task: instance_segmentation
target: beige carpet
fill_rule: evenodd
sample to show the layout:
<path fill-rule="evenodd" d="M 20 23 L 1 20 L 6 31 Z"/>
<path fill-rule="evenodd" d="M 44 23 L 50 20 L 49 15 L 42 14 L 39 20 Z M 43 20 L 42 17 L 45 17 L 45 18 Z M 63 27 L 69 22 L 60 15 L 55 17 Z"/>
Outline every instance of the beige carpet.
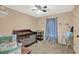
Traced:
<path fill-rule="evenodd" d="M 31 54 L 74 54 L 74 53 L 73 49 L 68 49 L 64 47 L 62 47 L 62 46 L 57 44 L 53 44 L 49 42 L 45 41 L 39 41 L 39 42 L 34 44 L 30 46 L 29 45 L 29 49 L 33 50 L 31 52 Z"/>

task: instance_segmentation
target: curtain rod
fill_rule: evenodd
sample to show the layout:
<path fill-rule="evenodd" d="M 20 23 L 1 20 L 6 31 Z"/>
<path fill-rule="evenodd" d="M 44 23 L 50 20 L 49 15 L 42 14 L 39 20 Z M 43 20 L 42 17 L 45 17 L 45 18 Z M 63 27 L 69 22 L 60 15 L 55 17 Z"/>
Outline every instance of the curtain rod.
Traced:
<path fill-rule="evenodd" d="M 47 19 L 57 18 L 56 19 L 59 17 L 49 17 Z"/>

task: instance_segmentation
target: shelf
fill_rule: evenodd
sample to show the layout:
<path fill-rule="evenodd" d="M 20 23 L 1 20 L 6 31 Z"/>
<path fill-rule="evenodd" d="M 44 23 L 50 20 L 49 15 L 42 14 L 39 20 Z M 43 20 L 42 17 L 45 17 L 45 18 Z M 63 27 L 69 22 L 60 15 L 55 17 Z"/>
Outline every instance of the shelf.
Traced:
<path fill-rule="evenodd" d="M 36 39 L 41 41 L 42 39 L 43 41 L 44 33 L 43 31 L 37 31 Z"/>

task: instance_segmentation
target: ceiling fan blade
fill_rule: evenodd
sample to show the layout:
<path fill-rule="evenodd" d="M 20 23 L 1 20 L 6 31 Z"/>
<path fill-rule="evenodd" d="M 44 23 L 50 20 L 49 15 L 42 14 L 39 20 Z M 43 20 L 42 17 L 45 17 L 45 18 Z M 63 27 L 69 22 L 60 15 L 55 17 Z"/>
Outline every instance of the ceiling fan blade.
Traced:
<path fill-rule="evenodd" d="M 41 9 L 41 6 L 40 5 L 36 5 L 34 6 L 38 9 Z"/>
<path fill-rule="evenodd" d="M 37 9 L 32 9 L 32 11 L 37 11 Z"/>
<path fill-rule="evenodd" d="M 47 12 L 47 10 L 42 10 L 43 12 Z"/>
<path fill-rule="evenodd" d="M 47 6 L 42 7 L 45 8 L 47 8 Z"/>

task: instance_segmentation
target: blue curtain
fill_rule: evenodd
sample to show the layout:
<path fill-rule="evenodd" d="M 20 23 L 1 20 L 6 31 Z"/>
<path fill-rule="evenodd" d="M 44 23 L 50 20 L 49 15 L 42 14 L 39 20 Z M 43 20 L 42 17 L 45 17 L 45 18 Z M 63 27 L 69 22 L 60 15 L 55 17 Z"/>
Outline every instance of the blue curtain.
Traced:
<path fill-rule="evenodd" d="M 58 38 L 57 27 L 57 19 L 55 18 L 49 18 L 51 19 L 47 19 L 46 24 L 46 33 L 45 34 L 46 40 L 50 41 L 54 43 L 56 43 Z"/>

